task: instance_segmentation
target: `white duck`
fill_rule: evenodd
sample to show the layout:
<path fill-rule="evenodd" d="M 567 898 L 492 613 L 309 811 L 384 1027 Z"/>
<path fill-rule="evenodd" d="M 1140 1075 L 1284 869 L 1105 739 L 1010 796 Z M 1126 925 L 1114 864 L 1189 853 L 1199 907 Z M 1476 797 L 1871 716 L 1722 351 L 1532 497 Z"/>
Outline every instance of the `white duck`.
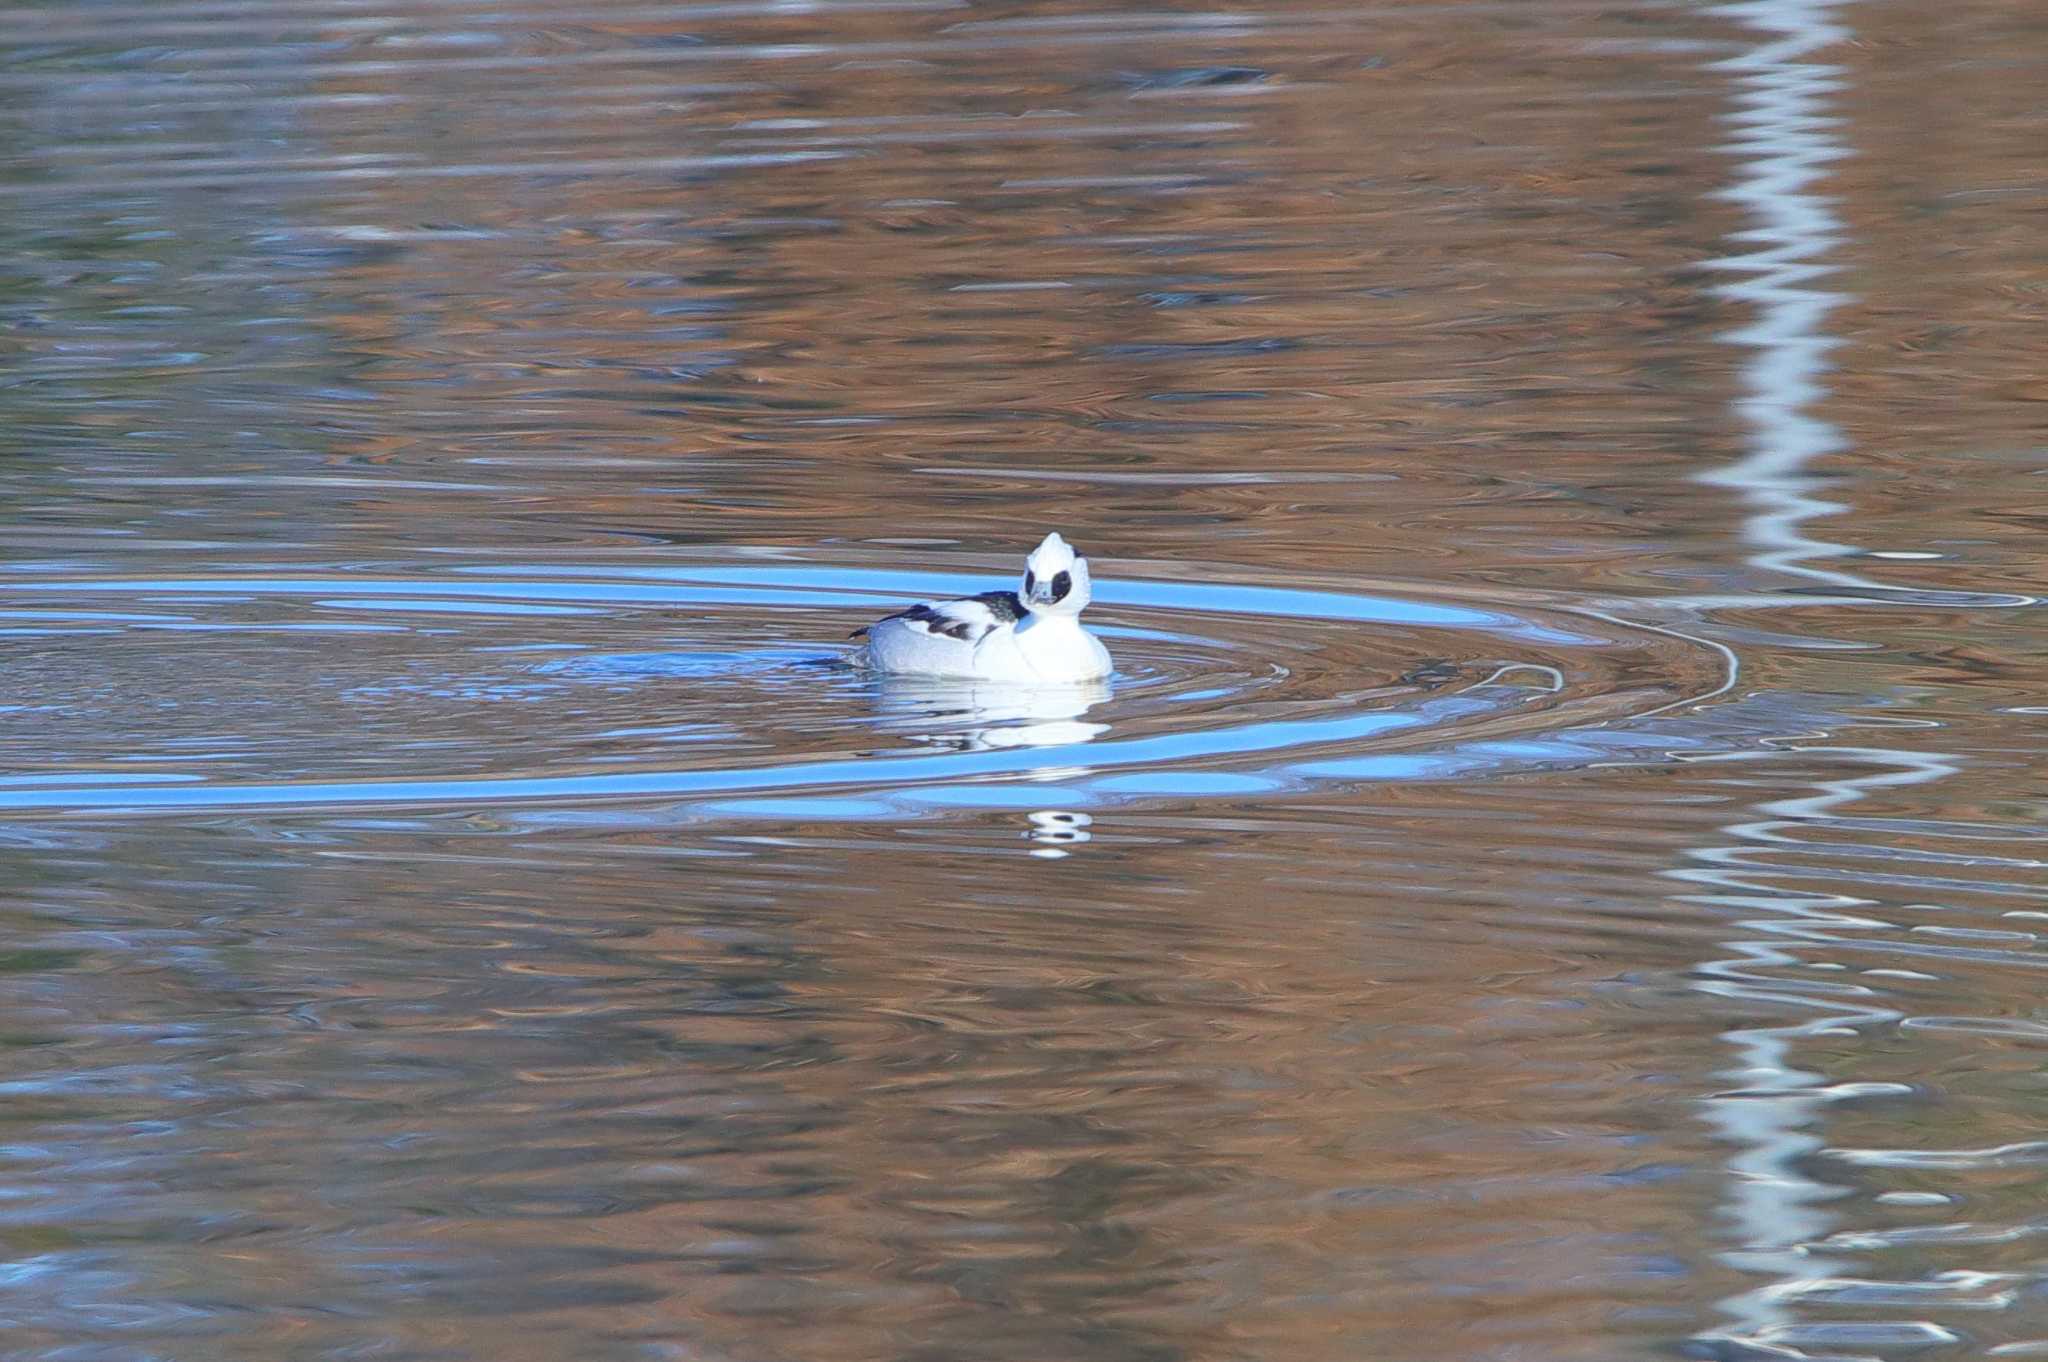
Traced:
<path fill-rule="evenodd" d="M 1058 533 L 1049 533 L 1028 557 L 1019 592 L 997 591 L 937 603 L 916 605 L 856 632 L 869 638 L 859 662 L 879 672 L 1033 685 L 1075 685 L 1108 676 L 1113 665 L 1105 646 L 1079 624 L 1078 616 L 1092 598 L 1087 560 L 1077 555 Z"/>

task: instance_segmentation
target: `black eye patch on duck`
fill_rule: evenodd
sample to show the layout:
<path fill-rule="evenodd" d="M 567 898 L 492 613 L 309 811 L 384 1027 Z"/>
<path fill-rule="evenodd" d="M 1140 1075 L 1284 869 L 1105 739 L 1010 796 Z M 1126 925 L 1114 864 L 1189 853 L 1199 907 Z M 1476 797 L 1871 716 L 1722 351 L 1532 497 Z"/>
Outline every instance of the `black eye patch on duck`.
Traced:
<path fill-rule="evenodd" d="M 1061 571 L 1052 580 L 1052 599 L 1056 601 L 1064 599 L 1070 592 L 1072 585 L 1071 574 L 1067 571 Z"/>

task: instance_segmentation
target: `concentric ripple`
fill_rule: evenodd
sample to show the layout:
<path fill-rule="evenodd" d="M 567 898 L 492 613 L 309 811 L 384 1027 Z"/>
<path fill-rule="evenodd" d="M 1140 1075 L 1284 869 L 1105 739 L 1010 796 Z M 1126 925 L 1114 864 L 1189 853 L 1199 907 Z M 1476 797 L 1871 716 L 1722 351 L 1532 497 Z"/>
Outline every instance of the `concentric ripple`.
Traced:
<path fill-rule="evenodd" d="M 1120 669 L 1107 686 L 1039 690 L 904 682 L 869 676 L 850 665 L 849 629 L 904 600 L 986 589 L 987 578 L 777 562 L 745 566 L 473 567 L 405 575 L 258 571 L 165 579 L 52 577 L 12 583 L 3 604 L 10 632 L 37 636 L 33 657 L 16 667 L 0 733 L 14 759 L 0 782 L 0 810 L 142 813 L 391 806 L 444 811 L 628 801 L 701 815 L 877 816 L 943 806 L 1070 808 L 1136 798 L 1264 795 L 1335 782 L 1406 780 L 1615 754 L 1585 735 L 1716 694 L 1728 684 L 1727 656 L 1713 645 L 1569 607 L 1198 581 L 1111 580 L 1091 618 L 1109 639 Z"/>

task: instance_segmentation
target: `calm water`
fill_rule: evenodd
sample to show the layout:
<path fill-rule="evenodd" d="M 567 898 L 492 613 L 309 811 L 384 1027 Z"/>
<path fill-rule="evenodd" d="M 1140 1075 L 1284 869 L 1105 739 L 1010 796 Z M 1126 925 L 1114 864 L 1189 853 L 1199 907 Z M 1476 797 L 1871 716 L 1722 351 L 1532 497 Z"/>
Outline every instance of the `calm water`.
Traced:
<path fill-rule="evenodd" d="M 613 1362 L 1438 1362 L 1442 1360 L 2048 1357 L 2047 630 L 2041 611 L 2048 373 L 2048 10 L 2002 0 L 1089 8 L 1071 3 L 84 0 L 0 7 L 0 449 L 3 471 L 0 1018 L 0 1357 L 41 1362 Z M 880 685 L 846 666 L 848 630 L 907 598 L 1000 585 L 1048 527 L 1091 553 L 1120 675 L 1104 690 L 1040 696 Z"/>

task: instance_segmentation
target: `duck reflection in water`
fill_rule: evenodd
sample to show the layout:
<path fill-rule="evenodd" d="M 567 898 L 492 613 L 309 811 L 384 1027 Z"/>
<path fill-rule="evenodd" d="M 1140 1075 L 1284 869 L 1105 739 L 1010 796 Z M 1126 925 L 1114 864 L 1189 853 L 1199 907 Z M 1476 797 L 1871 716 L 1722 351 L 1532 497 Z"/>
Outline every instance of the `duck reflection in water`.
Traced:
<path fill-rule="evenodd" d="M 1085 714 L 1112 694 L 1108 682 L 1099 680 L 1067 685 L 1008 685 L 999 683 L 896 676 L 878 677 L 875 692 L 877 711 L 887 728 L 922 742 L 964 751 L 1060 746 L 1088 742 L 1109 731 L 1108 723 L 1086 721 Z"/>

